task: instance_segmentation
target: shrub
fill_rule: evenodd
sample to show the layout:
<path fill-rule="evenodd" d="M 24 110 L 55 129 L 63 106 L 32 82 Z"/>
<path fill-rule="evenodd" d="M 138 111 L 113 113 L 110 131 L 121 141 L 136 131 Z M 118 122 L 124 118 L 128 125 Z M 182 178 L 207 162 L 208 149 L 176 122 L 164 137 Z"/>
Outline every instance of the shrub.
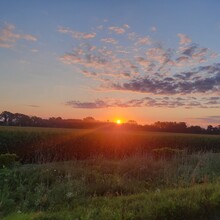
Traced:
<path fill-rule="evenodd" d="M 10 167 L 14 165 L 17 159 L 17 155 L 15 154 L 5 153 L 7 154 L 0 154 L 0 168 L 6 167 Z"/>

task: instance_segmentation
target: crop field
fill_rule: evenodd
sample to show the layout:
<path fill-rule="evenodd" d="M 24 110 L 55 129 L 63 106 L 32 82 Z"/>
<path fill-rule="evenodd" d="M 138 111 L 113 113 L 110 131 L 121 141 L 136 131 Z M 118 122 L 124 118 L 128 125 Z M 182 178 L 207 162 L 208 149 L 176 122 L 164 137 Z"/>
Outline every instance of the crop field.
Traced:
<path fill-rule="evenodd" d="M 123 129 L 119 126 L 109 130 L 107 128 L 91 129 L 73 129 L 39 128 L 0 127 L 0 153 L 16 153 L 22 162 L 41 162 L 60 161 L 76 159 L 84 159 L 96 156 L 103 156 L 109 158 L 121 158 L 136 154 L 151 153 L 153 149 L 164 148 L 173 148 L 183 150 L 187 152 L 204 152 L 209 151 L 216 152 L 220 152 L 220 135 L 204 135 L 192 134 L 164 133 L 140 131 L 131 131 Z"/>
<path fill-rule="evenodd" d="M 120 126 L 111 130 L 103 129 L 78 129 L 25 128 L 13 127 L 0 127 L 0 154 L 3 155 L 0 159 L 0 219 L 7 220 L 64 220 L 68 219 L 93 220 L 112 220 L 151 219 L 155 220 L 172 219 L 220 219 L 220 136 L 147 132 L 122 130 Z M 4 155 L 16 154 L 18 159 L 7 164 L 3 161 Z"/>

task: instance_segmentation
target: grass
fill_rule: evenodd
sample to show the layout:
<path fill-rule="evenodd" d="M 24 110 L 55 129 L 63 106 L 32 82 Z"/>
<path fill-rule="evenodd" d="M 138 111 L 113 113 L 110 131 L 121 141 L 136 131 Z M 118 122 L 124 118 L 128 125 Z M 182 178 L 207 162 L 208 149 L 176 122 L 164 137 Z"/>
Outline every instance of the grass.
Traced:
<path fill-rule="evenodd" d="M 15 163 L 10 154 L 1 155 L 0 182 L 0 219 L 7 220 L 23 220 L 27 219 L 40 220 L 85 220 L 89 219 L 93 220 L 135 220 L 150 219 L 154 220 L 191 219 L 220 219 L 220 155 L 219 151 L 220 143 L 220 136 L 143 132 L 134 132 L 117 129 L 112 131 L 84 129 L 80 130 L 68 129 L 63 129 L 0 127 L 0 153 L 17 153 L 21 161 Z"/>
<path fill-rule="evenodd" d="M 167 160 L 163 158 L 156 160 L 150 155 L 135 155 L 129 158 L 109 160 L 105 158 L 101 157 L 86 160 L 40 164 L 33 164 L 19 165 L 11 169 L 5 168 L 0 170 L 0 212 L 2 216 L 6 216 L 5 219 L 9 218 L 25 218 L 42 219 L 98 219 L 94 216 L 99 216 L 99 219 L 105 219 L 106 215 L 110 216 L 109 219 L 192 219 L 207 206 L 207 208 L 213 216 L 218 214 L 217 210 L 220 204 L 219 178 L 220 174 L 220 154 L 216 153 L 199 153 L 190 155 L 183 155 Z M 178 217 L 178 213 L 183 211 L 184 208 L 188 217 L 184 218 Z M 163 212 L 166 217 L 152 217 L 157 216 Z M 10 215 L 13 210 L 16 213 Z M 205 216 L 204 212 L 201 216 Z"/>
<path fill-rule="evenodd" d="M 200 186 L 195 186 L 185 189 L 180 188 L 180 189 L 157 191 L 133 195 L 113 197 L 92 197 L 80 204 L 72 204 L 72 206 L 61 211 L 51 212 L 31 212 L 27 214 L 21 213 L 14 213 L 2 219 L 4 220 L 23 220 L 27 219 L 40 220 L 49 220 L 82 219 L 86 220 L 93 219 L 107 220 L 130 219 L 153 219 L 151 220 L 170 219 L 182 220 L 185 219 L 189 220 L 200 219 L 219 219 L 220 215 L 220 188 L 219 184 L 208 184 Z"/>

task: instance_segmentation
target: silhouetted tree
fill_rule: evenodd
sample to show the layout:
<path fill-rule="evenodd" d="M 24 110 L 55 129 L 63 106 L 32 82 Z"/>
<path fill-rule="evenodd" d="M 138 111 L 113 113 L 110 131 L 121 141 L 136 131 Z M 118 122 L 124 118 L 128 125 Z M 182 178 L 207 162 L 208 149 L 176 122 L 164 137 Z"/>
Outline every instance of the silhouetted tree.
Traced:
<path fill-rule="evenodd" d="M 128 120 L 127 124 L 134 125 L 138 125 L 138 123 L 134 120 Z"/>
<path fill-rule="evenodd" d="M 2 123 L 5 125 L 12 125 L 12 122 L 14 115 L 13 113 L 7 111 L 3 111 L 0 115 L 0 120 L 4 122 Z"/>
<path fill-rule="evenodd" d="M 86 122 L 95 122 L 95 119 L 93 117 L 89 116 L 89 117 L 84 118 L 83 121 Z"/>
<path fill-rule="evenodd" d="M 189 133 L 194 133 L 198 134 L 201 133 L 205 133 L 205 129 L 204 129 L 199 126 L 189 126 L 191 127 L 187 127 L 189 128 L 187 129 Z"/>
<path fill-rule="evenodd" d="M 21 126 L 52 127 L 75 128 L 94 128 L 101 127 L 106 130 L 113 129 L 116 127 L 119 128 L 115 123 L 108 122 L 101 122 L 96 120 L 90 116 L 83 119 L 84 120 L 78 119 L 63 119 L 60 117 L 51 117 L 48 119 L 43 119 L 39 117 L 33 116 L 30 117 L 24 114 L 18 113 L 13 114 L 13 113 L 7 111 L 3 111 L 0 115 L 0 125 L 13 126 Z M 207 129 L 202 128 L 199 126 L 193 126 L 187 127 L 187 124 L 184 122 L 162 122 L 158 121 L 151 125 L 138 125 L 136 121 L 132 120 L 127 121 L 129 122 L 123 124 L 120 129 L 140 130 L 149 131 L 171 132 L 180 133 L 197 133 L 220 134 L 220 125 L 214 127 L 211 125 L 208 126 Z"/>

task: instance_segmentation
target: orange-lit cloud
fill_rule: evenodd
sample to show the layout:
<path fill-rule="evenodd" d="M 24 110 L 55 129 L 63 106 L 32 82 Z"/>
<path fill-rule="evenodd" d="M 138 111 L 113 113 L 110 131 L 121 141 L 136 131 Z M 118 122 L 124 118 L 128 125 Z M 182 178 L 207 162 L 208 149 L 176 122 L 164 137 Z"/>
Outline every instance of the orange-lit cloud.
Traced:
<path fill-rule="evenodd" d="M 59 27 L 58 30 L 58 32 L 65 34 L 68 34 L 72 36 L 73 38 L 78 39 L 90 39 L 96 37 L 96 33 L 92 32 L 93 33 L 87 33 L 75 31 L 69 28 L 63 27 Z"/>
<path fill-rule="evenodd" d="M 139 46 L 146 45 L 150 45 L 151 43 L 151 41 L 149 37 L 141 37 L 143 38 L 139 38 L 136 43 L 136 45 L 141 45 Z"/>
<path fill-rule="evenodd" d="M 141 36 L 131 30 L 129 26 L 118 27 L 112 26 L 101 30 L 96 36 L 96 44 L 91 41 L 83 41 L 70 52 L 63 55 L 59 59 L 64 63 L 74 65 L 83 75 L 101 83 L 99 88 L 105 91 L 120 91 L 146 93 L 159 96 L 166 95 L 174 96 L 179 95 L 185 95 L 200 94 L 207 96 L 211 96 L 219 95 L 220 87 L 220 64 L 212 61 L 217 58 L 217 54 L 206 47 L 202 47 L 194 42 L 187 36 L 183 34 L 178 34 L 180 41 L 180 45 L 176 48 L 170 48 L 148 36 Z M 198 107 L 210 106 L 216 107 L 210 103 L 206 105 L 205 100 L 198 100 L 195 102 L 178 102 L 178 104 L 175 99 L 168 102 L 164 102 L 164 106 L 182 106 L 188 108 L 194 105 Z M 125 106 L 129 103 L 120 102 L 121 104 L 99 100 L 98 102 L 84 103 L 78 102 L 78 104 L 72 103 L 76 106 L 82 106 L 88 104 L 91 106 L 103 107 L 114 106 Z M 74 34 L 71 30 L 61 27 L 60 32 Z M 155 106 L 162 105 L 157 98 L 155 103 L 151 99 L 151 105 Z M 145 100 L 140 106 L 149 106 Z M 115 33 L 122 35 L 120 36 L 115 36 Z"/>
<path fill-rule="evenodd" d="M 187 35 L 179 33 L 179 34 L 176 35 L 179 37 L 180 41 L 180 45 L 183 45 L 191 43 L 192 41 Z"/>
<path fill-rule="evenodd" d="M 12 44 L 4 43 L 0 43 L 0 47 L 3 48 L 12 48 L 14 46 Z"/>
<path fill-rule="evenodd" d="M 146 97 L 139 99 L 134 99 L 128 100 L 118 99 L 108 98 L 102 99 L 98 99 L 94 101 L 85 102 L 79 101 L 69 101 L 65 104 L 74 108 L 99 109 L 99 108 L 120 107 L 124 108 L 137 107 L 153 107 L 174 108 L 180 107 L 187 108 L 220 108 L 220 97 L 205 97 L 199 98 L 190 96 L 186 97 L 171 97 L 165 96 L 161 97 L 156 96 L 152 97 Z"/>
<path fill-rule="evenodd" d="M 112 38 L 104 38 L 100 40 L 103 42 L 113 44 L 117 44 L 118 42 L 118 41 Z"/>
<path fill-rule="evenodd" d="M 108 28 L 109 30 L 117 34 L 124 34 L 126 30 L 125 29 L 125 28 L 113 26 L 112 26 Z"/>
<path fill-rule="evenodd" d="M 22 34 L 15 32 L 15 26 L 11 24 L 7 24 L 1 29 L 0 30 L 0 47 L 6 48 L 10 48 L 13 47 L 18 40 L 35 41 L 37 41 L 37 38 L 35 36 L 28 34 Z"/>

